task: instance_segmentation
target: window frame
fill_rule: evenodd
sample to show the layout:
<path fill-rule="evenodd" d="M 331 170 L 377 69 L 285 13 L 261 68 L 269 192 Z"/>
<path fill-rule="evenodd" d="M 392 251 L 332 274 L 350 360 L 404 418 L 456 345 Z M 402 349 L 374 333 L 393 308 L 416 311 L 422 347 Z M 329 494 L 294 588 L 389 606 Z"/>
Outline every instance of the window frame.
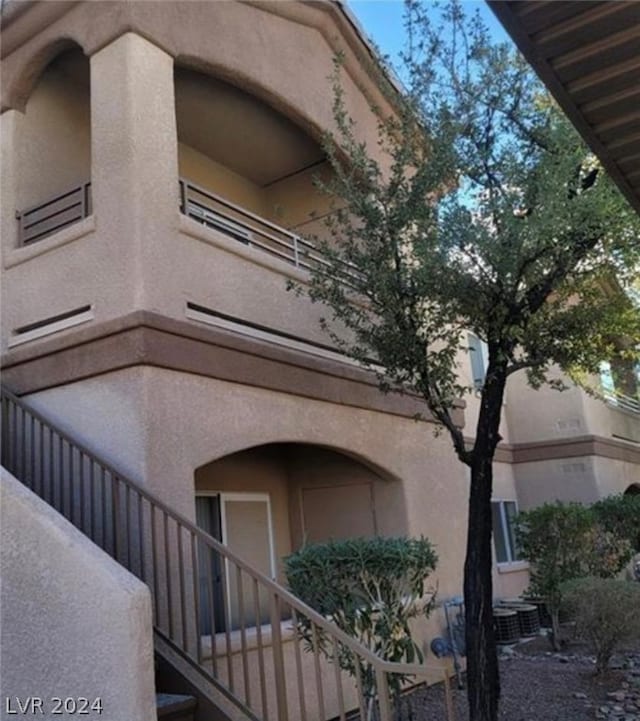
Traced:
<path fill-rule="evenodd" d="M 506 508 L 506 504 L 513 504 L 514 510 L 514 516 L 518 514 L 519 510 L 517 500 L 512 498 L 491 498 L 492 510 L 494 504 L 499 505 L 500 529 L 493 528 L 493 511 L 492 514 L 492 530 L 494 555 L 497 567 L 502 567 L 511 566 L 524 563 L 523 559 L 519 557 L 515 542 L 515 538 Z M 502 538 L 502 543 L 506 552 L 507 560 L 499 560 L 495 541 L 496 535 L 499 531 Z"/>

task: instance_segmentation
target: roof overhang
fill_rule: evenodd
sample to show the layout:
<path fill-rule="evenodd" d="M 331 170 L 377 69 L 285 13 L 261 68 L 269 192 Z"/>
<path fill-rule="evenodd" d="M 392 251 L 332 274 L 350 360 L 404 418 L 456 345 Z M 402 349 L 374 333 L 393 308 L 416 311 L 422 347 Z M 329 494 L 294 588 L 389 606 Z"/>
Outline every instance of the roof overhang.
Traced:
<path fill-rule="evenodd" d="M 490 7 L 549 90 L 637 212 L 640 213 L 640 4 L 637 0 L 596 2 L 592 0 L 487 0 Z"/>

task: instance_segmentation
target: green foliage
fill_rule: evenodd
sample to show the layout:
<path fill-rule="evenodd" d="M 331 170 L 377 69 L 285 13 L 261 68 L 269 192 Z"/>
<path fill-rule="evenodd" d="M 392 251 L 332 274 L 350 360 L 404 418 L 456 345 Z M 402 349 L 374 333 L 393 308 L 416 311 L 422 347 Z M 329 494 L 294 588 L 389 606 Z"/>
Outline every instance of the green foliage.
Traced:
<path fill-rule="evenodd" d="M 629 362 L 640 353 L 640 316 L 627 295 L 640 267 L 640 221 L 522 57 L 509 45 L 495 43 L 479 15 L 466 16 L 461 2 L 449 2 L 432 14 L 434 4 L 408 0 L 406 13 L 407 47 L 401 76 L 405 87 L 400 93 L 381 72 L 378 79 L 384 101 L 373 109 L 378 119 L 378 142 L 365 142 L 361 118 L 350 118 L 339 60 L 333 76 L 335 130 L 324 142 L 333 177 L 317 185 L 334 199 L 334 212 L 327 217 L 327 235 L 312 239 L 325 260 L 315 263 L 308 285 L 296 288 L 330 311 L 322 324 L 337 347 L 377 373 L 382 391 L 414 391 L 422 397 L 436 421 L 449 432 L 459 460 L 471 467 L 471 499 L 465 590 L 467 636 L 478 640 L 469 644 L 468 670 L 470 718 L 496 718 L 499 691 L 495 645 L 490 645 L 486 610 L 491 602 L 491 539 L 481 531 L 490 523 L 491 465 L 498 442 L 505 386 L 510 375 L 523 370 L 534 388 L 547 381 L 550 369 L 557 365 L 569 374 L 597 374 L 600 361 L 625 356 Z M 458 359 L 467 350 L 467 331 L 486 341 L 488 361 L 476 427 L 464 431 L 476 439 L 468 449 L 463 431 L 454 421 L 453 406 L 470 388 L 460 378 Z"/>
<path fill-rule="evenodd" d="M 595 503 L 592 507 L 598 521 L 606 530 L 627 539 L 635 552 L 640 552 L 640 495 L 624 495 L 620 494 L 607 497 Z"/>
<path fill-rule="evenodd" d="M 610 658 L 618 646 L 623 642 L 640 639 L 640 584 L 627 581 L 589 577 L 568 582 L 563 588 L 564 609 L 576 620 L 578 633 L 587 639 L 592 645 L 596 654 L 596 673 L 601 674 L 607 670 Z"/>
<path fill-rule="evenodd" d="M 422 651 L 412 639 L 409 624 L 410 619 L 430 613 L 434 594 L 425 590 L 425 581 L 437 564 L 437 556 L 430 542 L 423 537 L 415 539 L 395 538 L 356 539 L 308 545 L 284 559 L 288 583 L 293 593 L 318 612 L 330 618 L 343 630 L 383 659 L 390 661 L 418 662 L 423 659 Z M 360 673 L 369 698 L 375 696 L 375 679 L 371 668 L 345 649 L 340 649 L 339 665 L 352 675 Z M 313 637 L 311 623 L 299 618 L 298 630 L 312 648 L 316 642 L 321 651 L 331 658 L 333 651 L 321 635 Z M 392 693 L 397 693 L 404 678 L 395 676 L 390 680 Z"/>
<path fill-rule="evenodd" d="M 403 392 L 408 386 L 423 396 L 435 417 L 450 431 L 459 457 L 471 466 L 472 457 L 450 416 L 453 403 L 470 389 L 460 382 L 455 356 L 466 349 L 466 330 L 488 343 L 488 374 L 483 393 L 500 397 L 508 375 L 524 369 L 532 385 L 539 386 L 554 363 L 573 375 L 577 368 L 596 374 L 600 361 L 621 355 L 638 358 L 636 343 L 616 344 L 617 338 L 640 339 L 640 315 L 626 295 L 640 268 L 640 221 L 521 56 L 508 45 L 494 45 L 480 16 L 466 17 L 460 2 L 446 3 L 434 21 L 428 4 L 412 0 L 407 3 L 406 25 L 410 41 L 402 74 L 407 92 L 398 94 L 382 76 L 378 82 L 394 111 L 378 109 L 378 147 L 362 142 L 358 122 L 349 116 L 338 61 L 333 79 L 336 132 L 324 142 L 334 178 L 317 184 L 335 200 L 335 212 L 327 218 L 328 237 L 313 239 L 329 263 L 319 264 L 302 292 L 331 309 L 332 317 L 323 322 L 336 345 L 377 372 L 382 389 Z"/>
<path fill-rule="evenodd" d="M 518 515 L 516 523 L 516 533 L 522 557 L 531 562 L 531 592 L 545 599 L 552 618 L 553 644 L 559 649 L 559 614 L 563 599 L 563 584 L 570 580 L 587 576 L 612 577 L 618 573 L 630 557 L 630 547 L 627 540 L 607 530 L 598 524 L 596 515 L 592 508 L 575 503 L 558 503 L 552 504 L 548 503 Z"/>

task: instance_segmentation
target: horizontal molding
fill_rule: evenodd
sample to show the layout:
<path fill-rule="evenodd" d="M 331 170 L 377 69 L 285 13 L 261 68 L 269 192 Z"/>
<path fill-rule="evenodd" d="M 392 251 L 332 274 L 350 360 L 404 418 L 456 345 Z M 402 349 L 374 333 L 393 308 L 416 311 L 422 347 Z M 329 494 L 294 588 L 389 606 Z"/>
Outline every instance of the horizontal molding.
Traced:
<path fill-rule="evenodd" d="M 636 444 L 602 436 L 592 435 L 515 444 L 502 444 L 497 447 L 495 461 L 516 464 L 588 456 L 596 456 L 640 465 L 640 444 Z"/>
<path fill-rule="evenodd" d="M 434 422 L 424 402 L 414 394 L 381 394 L 373 373 L 346 363 L 258 339 L 223 328 L 203 327 L 190 322 L 171 319 L 149 311 L 137 311 L 126 316 L 67 333 L 62 337 L 43 340 L 34 347 L 11 350 L 2 358 L 3 382 L 18 395 L 28 394 L 134 366 L 153 366 L 340 404 L 412 418 L 420 413 L 427 421 Z M 454 422 L 461 428 L 464 422 L 464 402 L 460 400 L 453 412 Z"/>

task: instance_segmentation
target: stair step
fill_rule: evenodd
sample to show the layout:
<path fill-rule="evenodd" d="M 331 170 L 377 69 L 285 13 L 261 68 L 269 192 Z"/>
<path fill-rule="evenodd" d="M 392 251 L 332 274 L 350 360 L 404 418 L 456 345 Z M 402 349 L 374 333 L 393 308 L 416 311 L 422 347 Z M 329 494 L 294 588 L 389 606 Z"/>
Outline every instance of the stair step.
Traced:
<path fill-rule="evenodd" d="M 166 721 L 193 721 L 195 709 L 197 705 L 197 700 L 193 696 L 173 694 L 160 693 L 156 695 L 157 716 L 159 720 Z"/>

